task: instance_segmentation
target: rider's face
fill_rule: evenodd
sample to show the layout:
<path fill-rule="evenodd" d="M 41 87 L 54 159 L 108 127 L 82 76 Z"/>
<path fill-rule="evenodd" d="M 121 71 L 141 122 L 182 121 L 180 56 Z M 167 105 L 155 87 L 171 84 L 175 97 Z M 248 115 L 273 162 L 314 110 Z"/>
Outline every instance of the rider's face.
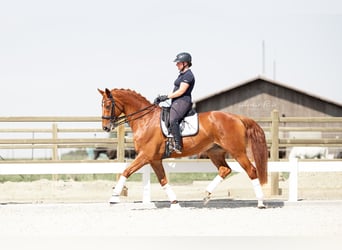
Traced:
<path fill-rule="evenodd" d="M 186 65 L 186 63 L 184 62 L 177 62 L 176 65 L 179 71 L 182 71 Z"/>

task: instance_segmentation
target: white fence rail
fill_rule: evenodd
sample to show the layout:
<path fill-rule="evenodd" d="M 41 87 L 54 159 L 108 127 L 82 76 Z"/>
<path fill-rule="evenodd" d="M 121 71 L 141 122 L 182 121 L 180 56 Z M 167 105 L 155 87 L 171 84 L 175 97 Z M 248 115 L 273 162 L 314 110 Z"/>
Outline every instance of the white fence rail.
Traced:
<path fill-rule="evenodd" d="M 105 162 L 79 162 L 77 163 L 4 163 L 0 164 L 0 175 L 35 174 L 105 174 L 122 173 L 129 163 Z M 299 161 L 296 159 L 288 161 L 274 161 L 268 162 L 268 172 L 289 172 L 289 188 L 288 200 L 293 202 L 298 201 L 298 172 L 342 172 L 342 161 L 322 161 L 318 160 L 310 161 Z M 217 172 L 217 170 L 209 160 L 164 160 L 164 166 L 167 173 L 185 173 L 204 172 L 208 173 Z M 147 203 L 151 202 L 151 195 L 150 180 L 151 168 L 145 165 L 138 173 L 143 173 L 143 192 L 142 199 L 143 203 Z M 242 172 L 244 171 L 238 163 L 233 161 L 229 161 L 229 166 L 236 172 Z"/>

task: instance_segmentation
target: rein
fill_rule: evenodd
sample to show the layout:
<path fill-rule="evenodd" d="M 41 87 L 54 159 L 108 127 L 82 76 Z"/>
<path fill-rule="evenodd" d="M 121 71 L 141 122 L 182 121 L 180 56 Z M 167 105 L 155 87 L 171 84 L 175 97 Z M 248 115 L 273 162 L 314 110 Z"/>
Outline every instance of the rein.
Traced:
<path fill-rule="evenodd" d="M 153 104 L 150 105 L 142 109 L 127 115 L 122 116 L 115 118 L 113 123 L 114 127 L 119 126 L 123 124 L 131 121 L 136 120 L 146 115 L 151 112 L 152 112 L 153 108 L 152 110 L 151 107 L 155 107 L 155 105 Z M 145 113 L 144 113 L 139 116 L 129 119 L 131 117 L 144 111 L 147 110 L 149 111 Z"/>

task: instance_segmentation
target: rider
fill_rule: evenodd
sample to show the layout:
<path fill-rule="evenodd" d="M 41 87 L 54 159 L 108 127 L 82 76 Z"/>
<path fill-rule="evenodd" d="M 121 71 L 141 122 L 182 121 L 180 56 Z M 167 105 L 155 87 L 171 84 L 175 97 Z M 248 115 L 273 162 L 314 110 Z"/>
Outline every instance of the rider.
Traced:
<path fill-rule="evenodd" d="M 185 52 L 182 52 L 177 55 L 174 61 L 179 71 L 179 77 L 175 80 L 173 92 L 167 95 L 158 96 L 153 103 L 158 104 L 168 99 L 172 99 L 170 113 L 170 120 L 171 134 L 173 135 L 175 143 L 174 150 L 177 154 L 181 154 L 183 145 L 179 125 L 181 121 L 192 106 L 192 98 L 191 93 L 193 89 L 195 83 L 195 79 L 193 74 L 190 68 L 192 65 L 192 58 L 190 54 Z"/>

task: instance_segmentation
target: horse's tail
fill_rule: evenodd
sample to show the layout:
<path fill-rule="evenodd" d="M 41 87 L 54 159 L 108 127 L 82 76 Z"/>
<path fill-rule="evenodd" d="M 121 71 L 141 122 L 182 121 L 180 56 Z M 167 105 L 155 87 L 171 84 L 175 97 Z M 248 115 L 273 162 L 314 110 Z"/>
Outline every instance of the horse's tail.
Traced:
<path fill-rule="evenodd" d="M 255 121 L 247 117 L 239 116 L 240 119 L 243 123 L 246 129 L 246 134 L 249 148 L 251 148 L 256 167 L 258 177 L 261 184 L 267 184 L 267 169 L 268 153 L 266 140 L 264 131 Z"/>

